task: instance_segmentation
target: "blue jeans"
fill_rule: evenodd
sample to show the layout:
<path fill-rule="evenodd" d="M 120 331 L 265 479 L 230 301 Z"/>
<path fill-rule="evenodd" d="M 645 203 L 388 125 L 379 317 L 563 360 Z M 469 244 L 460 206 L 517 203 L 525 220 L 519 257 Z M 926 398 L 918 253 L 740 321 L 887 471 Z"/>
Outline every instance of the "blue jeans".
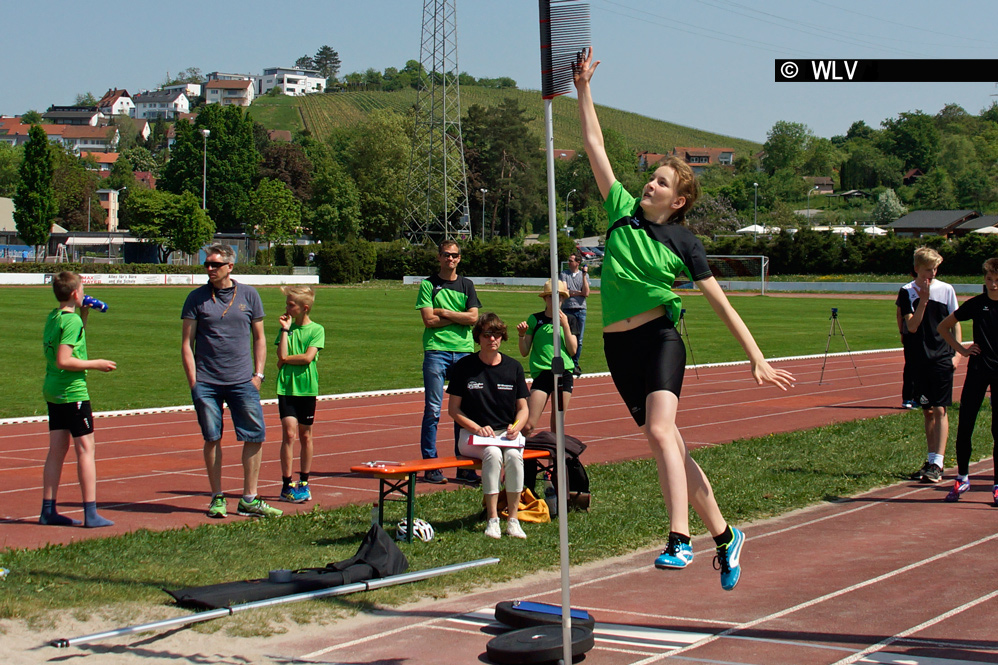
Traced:
<path fill-rule="evenodd" d="M 197 381 L 191 391 L 192 397 L 203 438 L 207 443 L 222 439 L 223 427 L 222 409 L 223 402 L 228 404 L 237 440 L 246 443 L 262 443 L 265 439 L 265 425 L 259 393 L 252 381 L 233 385 L 217 385 Z"/>
<path fill-rule="evenodd" d="M 576 352 L 572 357 L 574 364 L 578 366 L 583 344 L 583 340 L 587 310 L 586 308 L 579 308 L 575 309 L 564 310 L 566 314 L 570 314 L 576 317 L 579 323 L 579 332 L 577 336 L 578 343 Z"/>
<path fill-rule="evenodd" d="M 422 421 L 420 446 L 422 459 L 437 458 L 436 441 L 445 381 L 449 368 L 469 353 L 463 352 L 433 351 L 424 351 L 424 359 L 422 367 L 424 384 L 424 409 Z"/>

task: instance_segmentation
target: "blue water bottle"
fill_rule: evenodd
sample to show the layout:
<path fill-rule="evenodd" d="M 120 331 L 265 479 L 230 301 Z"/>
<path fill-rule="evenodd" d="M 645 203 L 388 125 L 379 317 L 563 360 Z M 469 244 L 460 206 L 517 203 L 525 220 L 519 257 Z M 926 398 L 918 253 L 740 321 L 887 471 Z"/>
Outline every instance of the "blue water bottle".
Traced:
<path fill-rule="evenodd" d="M 105 312 L 108 311 L 108 305 L 102 301 L 89 295 L 84 295 L 83 301 L 83 305 L 97 311 Z"/>

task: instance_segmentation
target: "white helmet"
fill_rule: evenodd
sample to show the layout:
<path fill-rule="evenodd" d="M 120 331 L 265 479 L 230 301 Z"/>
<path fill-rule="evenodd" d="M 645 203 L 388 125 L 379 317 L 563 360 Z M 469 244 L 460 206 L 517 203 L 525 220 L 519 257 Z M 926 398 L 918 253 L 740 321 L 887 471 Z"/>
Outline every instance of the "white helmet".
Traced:
<path fill-rule="evenodd" d="M 433 527 L 426 521 L 418 518 L 414 520 L 414 528 L 413 533 L 414 537 L 424 542 L 428 542 L 433 539 L 434 535 Z M 406 518 L 397 523 L 397 540 L 406 540 L 408 528 Z"/>

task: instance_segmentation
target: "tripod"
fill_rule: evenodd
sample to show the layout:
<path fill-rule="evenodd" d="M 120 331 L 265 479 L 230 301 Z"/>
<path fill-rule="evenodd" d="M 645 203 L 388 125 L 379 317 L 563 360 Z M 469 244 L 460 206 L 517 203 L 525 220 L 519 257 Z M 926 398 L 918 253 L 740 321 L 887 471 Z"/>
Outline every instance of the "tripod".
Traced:
<path fill-rule="evenodd" d="M 684 307 L 681 311 L 678 330 L 681 338 L 685 338 L 686 346 L 689 351 L 691 359 L 693 362 L 695 373 L 698 380 L 699 378 L 698 369 L 696 365 L 695 357 L 686 325 L 684 316 L 686 311 Z"/>
<path fill-rule="evenodd" d="M 819 385 L 821 385 L 829 351 L 832 336 L 837 334 L 842 337 L 847 353 L 861 385 L 862 385 L 862 380 L 851 354 L 851 350 L 845 336 L 838 319 L 838 308 L 832 308 L 830 319 L 831 323 L 828 335 L 821 373 L 819 380 Z"/>

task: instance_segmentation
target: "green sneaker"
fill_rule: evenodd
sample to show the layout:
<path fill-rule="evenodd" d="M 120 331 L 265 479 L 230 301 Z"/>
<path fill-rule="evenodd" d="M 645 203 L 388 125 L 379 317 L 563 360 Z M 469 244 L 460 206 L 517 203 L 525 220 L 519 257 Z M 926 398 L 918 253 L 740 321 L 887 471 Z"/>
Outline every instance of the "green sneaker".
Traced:
<path fill-rule="evenodd" d="M 222 494 L 213 496 L 207 514 L 208 517 L 217 519 L 226 518 L 227 514 L 226 498 Z"/>
<path fill-rule="evenodd" d="M 242 516 L 263 517 L 279 517 L 284 514 L 282 510 L 272 507 L 260 498 L 258 497 L 253 501 L 249 503 L 240 498 L 238 505 L 238 514 Z"/>

